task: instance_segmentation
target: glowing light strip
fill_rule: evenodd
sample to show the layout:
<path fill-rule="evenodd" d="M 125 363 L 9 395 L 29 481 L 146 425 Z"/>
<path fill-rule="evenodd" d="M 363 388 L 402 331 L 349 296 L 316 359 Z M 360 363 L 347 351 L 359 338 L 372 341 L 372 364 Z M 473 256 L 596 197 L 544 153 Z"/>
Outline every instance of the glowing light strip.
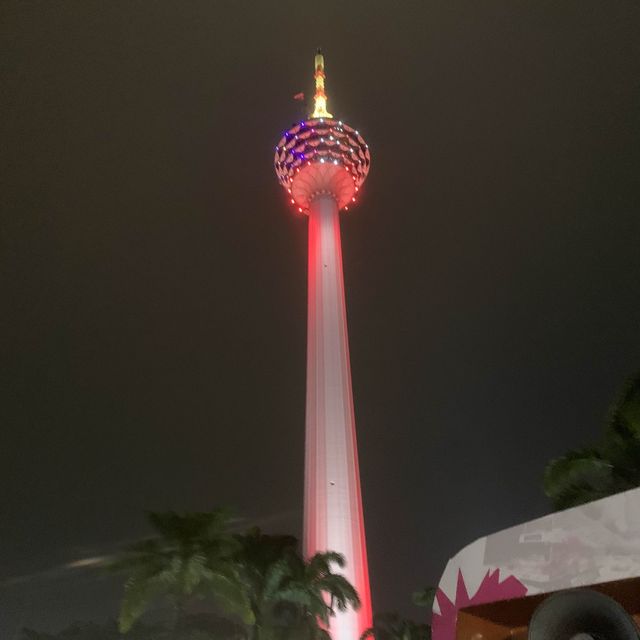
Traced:
<path fill-rule="evenodd" d="M 370 155 L 368 146 L 360 134 L 344 122 L 331 119 L 314 119 L 298 123 L 286 132 L 275 147 L 274 162 L 276 173 L 283 187 L 288 188 L 296 175 L 302 167 L 316 162 L 341 165 L 351 174 L 356 186 L 360 187 L 366 178 L 370 164 Z"/>
<path fill-rule="evenodd" d="M 315 118 L 331 118 L 332 114 L 327 111 L 327 97 L 324 90 L 324 80 L 325 76 L 324 69 L 324 59 L 320 50 L 318 50 L 315 56 L 315 83 L 316 89 L 314 97 L 314 110 L 310 117 Z"/>

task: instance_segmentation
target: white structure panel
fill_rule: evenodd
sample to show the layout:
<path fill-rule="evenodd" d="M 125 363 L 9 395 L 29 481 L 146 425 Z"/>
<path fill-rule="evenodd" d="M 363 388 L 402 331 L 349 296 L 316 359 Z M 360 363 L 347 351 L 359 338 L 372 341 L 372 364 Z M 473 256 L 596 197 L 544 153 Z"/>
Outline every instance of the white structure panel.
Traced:
<path fill-rule="evenodd" d="M 469 606 L 503 601 L 528 595 L 542 594 L 640 577 L 640 487 L 589 503 L 545 516 L 481 538 L 464 548 L 449 561 L 441 578 L 433 608 L 432 634 L 434 640 L 455 640 L 458 612 Z"/>
<path fill-rule="evenodd" d="M 314 163 L 307 166 L 303 166 L 293 179 L 291 186 L 291 193 L 297 205 L 307 212 L 313 199 L 322 193 L 332 195 L 336 200 L 340 209 L 350 204 L 356 192 L 356 187 L 354 179 L 349 171 L 341 165 L 329 163 Z"/>

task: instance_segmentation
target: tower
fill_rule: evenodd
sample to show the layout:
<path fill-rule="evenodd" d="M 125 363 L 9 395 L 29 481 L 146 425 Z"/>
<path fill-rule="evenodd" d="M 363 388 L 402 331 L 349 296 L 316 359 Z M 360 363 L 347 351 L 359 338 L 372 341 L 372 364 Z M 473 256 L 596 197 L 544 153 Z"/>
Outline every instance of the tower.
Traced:
<path fill-rule="evenodd" d="M 369 170 L 370 158 L 368 147 L 361 135 L 346 123 L 335 119 L 327 110 L 327 98 L 324 87 L 324 58 L 319 50 L 315 57 L 315 83 L 314 110 L 308 119 L 297 123 L 284 134 L 276 148 L 274 163 L 279 182 L 288 192 L 291 204 L 309 217 L 307 371 L 304 518 L 304 550 L 307 557 L 318 551 L 333 550 L 345 555 L 347 563 L 344 574 L 357 590 L 362 602 L 361 610 L 338 613 L 331 623 L 330 632 L 334 640 L 357 640 L 364 629 L 371 625 L 371 605 L 350 369 L 339 218 L 339 211 L 348 209 L 355 200 Z"/>

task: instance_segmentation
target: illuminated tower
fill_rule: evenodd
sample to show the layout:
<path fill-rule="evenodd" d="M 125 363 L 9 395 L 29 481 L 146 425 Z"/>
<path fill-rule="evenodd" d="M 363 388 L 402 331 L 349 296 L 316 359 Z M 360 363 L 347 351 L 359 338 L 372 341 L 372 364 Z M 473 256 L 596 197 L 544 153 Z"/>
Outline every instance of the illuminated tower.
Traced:
<path fill-rule="evenodd" d="M 319 50 L 315 58 L 315 84 L 314 111 L 307 120 L 300 122 L 287 131 L 277 145 L 274 163 L 279 182 L 287 190 L 292 206 L 309 217 L 307 373 L 304 521 L 304 547 L 307 557 L 318 551 L 333 550 L 343 554 L 348 562 L 344 574 L 357 590 L 362 601 L 362 609 L 338 614 L 332 621 L 330 630 L 333 640 L 357 640 L 364 629 L 371 625 L 371 606 L 350 369 L 339 221 L 339 210 L 346 210 L 354 202 L 369 170 L 370 160 L 368 146 L 358 132 L 343 122 L 335 119 L 327 110 L 327 99 L 324 89 L 324 60 Z"/>

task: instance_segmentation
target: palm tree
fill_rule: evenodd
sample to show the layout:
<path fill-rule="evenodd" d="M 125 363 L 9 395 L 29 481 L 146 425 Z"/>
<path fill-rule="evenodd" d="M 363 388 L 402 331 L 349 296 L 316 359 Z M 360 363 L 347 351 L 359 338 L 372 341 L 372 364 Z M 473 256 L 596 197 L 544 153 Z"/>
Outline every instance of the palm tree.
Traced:
<path fill-rule="evenodd" d="M 277 606 L 281 602 L 277 596 L 274 574 L 279 578 L 282 572 L 286 573 L 290 555 L 296 555 L 297 540 L 294 536 L 264 534 L 256 527 L 234 537 L 239 546 L 233 558 L 239 572 L 244 591 L 252 613 L 253 622 L 250 628 L 250 636 L 256 639 L 272 635 L 275 628 L 280 626 L 283 617 Z"/>
<path fill-rule="evenodd" d="M 417 591 L 412 594 L 412 599 L 413 603 L 417 606 L 427 608 L 430 612 L 433 607 L 433 603 L 436 595 L 437 589 L 434 587 L 426 587 L 421 590 Z"/>
<path fill-rule="evenodd" d="M 565 455 L 550 462 L 545 469 L 544 478 L 544 491 L 552 500 L 556 508 L 562 509 L 581 504 L 640 486 L 640 372 L 628 381 L 611 409 L 603 440 L 598 446 L 570 451 Z"/>
<path fill-rule="evenodd" d="M 168 598 L 174 610 L 174 627 L 178 626 L 183 618 L 186 604 L 194 597 L 213 597 L 224 610 L 238 616 L 246 623 L 251 623 L 253 618 L 238 577 L 236 568 L 231 558 L 238 544 L 228 532 L 229 516 L 222 509 L 210 512 L 178 514 L 174 512 L 148 513 L 148 520 L 159 535 L 134 544 L 123 551 L 109 566 L 110 571 L 122 572 L 128 575 L 119 618 L 119 629 L 126 633 L 154 600 Z"/>
<path fill-rule="evenodd" d="M 344 558 L 339 554 L 329 552 L 315 554 L 307 563 L 298 553 L 296 539 L 290 536 L 272 536 L 264 534 L 258 529 L 252 529 L 244 535 L 235 537 L 240 544 L 240 550 L 235 557 L 254 619 L 250 629 L 251 640 L 270 640 L 289 637 L 311 640 L 328 637 L 322 626 L 327 626 L 336 609 L 343 611 L 350 607 L 359 608 L 360 603 L 357 593 L 345 577 L 332 571 L 332 564 L 344 568 Z"/>
<path fill-rule="evenodd" d="M 429 625 L 417 623 L 410 620 L 404 619 L 397 613 L 384 613 L 374 615 L 373 622 L 373 626 L 366 630 L 361 636 L 360 640 L 366 640 L 370 638 L 373 640 L 431 640 L 431 630 Z"/>
<path fill-rule="evenodd" d="M 336 552 L 327 551 L 317 553 L 305 562 L 300 556 L 296 557 L 293 565 L 290 579 L 283 584 L 282 596 L 290 602 L 299 604 L 300 613 L 306 627 L 315 630 L 328 627 L 330 623 L 330 618 L 336 614 L 336 610 L 343 613 L 350 608 L 357 610 L 361 605 L 360 599 L 355 589 L 343 575 L 333 572 L 333 564 L 342 570 L 346 564 L 344 556 Z"/>

